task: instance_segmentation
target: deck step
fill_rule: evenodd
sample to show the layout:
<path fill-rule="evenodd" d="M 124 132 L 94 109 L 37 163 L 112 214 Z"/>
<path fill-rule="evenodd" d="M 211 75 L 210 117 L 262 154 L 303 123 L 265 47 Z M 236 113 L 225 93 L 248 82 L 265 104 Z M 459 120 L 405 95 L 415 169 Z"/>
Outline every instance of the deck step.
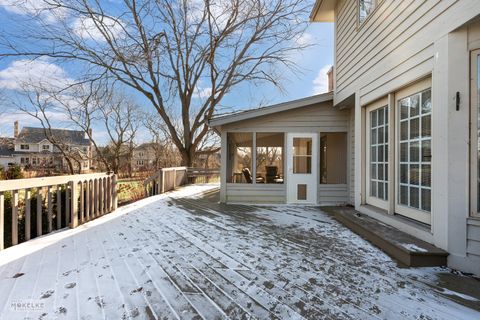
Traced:
<path fill-rule="evenodd" d="M 411 267 L 440 266 L 447 266 L 447 252 L 397 229 L 361 213 L 350 207 L 322 207 L 321 209 L 326 212 L 334 215 L 336 219 L 350 229 L 381 249 L 393 258 L 405 265 Z"/>

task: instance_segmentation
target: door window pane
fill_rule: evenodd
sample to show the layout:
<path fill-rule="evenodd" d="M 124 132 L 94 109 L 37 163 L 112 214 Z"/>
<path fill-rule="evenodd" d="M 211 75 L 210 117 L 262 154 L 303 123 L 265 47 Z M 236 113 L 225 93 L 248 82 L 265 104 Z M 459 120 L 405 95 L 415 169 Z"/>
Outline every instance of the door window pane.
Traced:
<path fill-rule="evenodd" d="M 370 153 L 370 170 L 369 174 L 370 180 L 370 188 L 369 193 L 371 197 L 375 197 L 384 200 L 388 199 L 387 185 L 388 183 L 387 165 L 388 159 L 388 107 L 384 106 L 370 112 L 370 139 L 369 143 Z M 408 125 L 407 127 L 407 133 L 408 131 Z"/>
<path fill-rule="evenodd" d="M 431 148 L 431 88 L 403 99 L 399 101 L 398 105 L 400 106 L 399 115 L 400 138 L 399 145 L 399 174 L 399 190 L 398 203 L 412 208 L 430 212 L 431 207 L 431 201 L 430 197 L 431 191 L 431 163 L 432 159 Z"/>
<path fill-rule="evenodd" d="M 293 138 L 293 174 L 307 174 L 311 173 L 311 169 L 312 163 L 311 164 L 312 150 L 312 138 Z"/>
<path fill-rule="evenodd" d="M 283 165 L 284 133 L 256 133 L 256 183 L 283 183 L 284 179 Z"/>

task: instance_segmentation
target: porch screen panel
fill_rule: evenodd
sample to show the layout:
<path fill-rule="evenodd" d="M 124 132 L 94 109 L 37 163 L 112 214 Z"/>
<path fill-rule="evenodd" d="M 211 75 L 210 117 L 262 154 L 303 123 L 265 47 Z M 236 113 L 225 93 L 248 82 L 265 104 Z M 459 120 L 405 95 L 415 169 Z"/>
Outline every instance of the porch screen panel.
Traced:
<path fill-rule="evenodd" d="M 412 208 L 430 212 L 431 210 L 431 162 L 432 158 L 431 147 L 431 114 L 432 110 L 431 101 L 431 88 L 424 91 L 399 100 L 399 166 L 398 181 L 399 185 L 398 204 Z"/>
<path fill-rule="evenodd" d="M 228 144 L 227 149 L 227 182 L 234 183 L 252 183 L 253 181 L 252 161 L 253 141 L 253 133 L 249 132 L 234 132 L 236 133 L 229 132 L 227 135 L 227 140 Z"/>
<path fill-rule="evenodd" d="M 284 151 L 284 133 L 256 133 L 256 183 L 272 183 L 281 184 L 284 180 Z"/>
<path fill-rule="evenodd" d="M 384 200 L 388 200 L 388 107 L 384 106 L 370 112 L 370 168 L 370 196 Z"/>

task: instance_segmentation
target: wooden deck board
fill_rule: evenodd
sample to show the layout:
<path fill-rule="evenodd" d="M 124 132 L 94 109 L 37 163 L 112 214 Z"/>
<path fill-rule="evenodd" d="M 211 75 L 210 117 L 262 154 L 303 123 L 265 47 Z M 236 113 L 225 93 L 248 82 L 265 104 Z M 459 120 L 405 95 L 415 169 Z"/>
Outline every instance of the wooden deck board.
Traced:
<path fill-rule="evenodd" d="M 73 319 L 225 319 L 257 318 L 284 319 L 397 319 L 427 317 L 438 319 L 466 319 L 480 316 L 480 291 L 463 291 L 467 286 L 476 287 L 478 282 L 474 278 L 456 275 L 446 268 L 401 269 L 386 255 L 315 207 L 235 205 L 218 204 L 218 195 L 214 192 L 201 196 L 181 191 L 143 200 L 74 229 L 61 231 L 55 235 L 38 238 L 0 252 L 0 319 L 44 318 Z M 42 310 L 19 311 L 12 309 L 11 302 L 24 299 L 44 302 Z M 447 273 L 449 281 L 456 283 L 455 292 L 448 291 L 444 280 Z"/>

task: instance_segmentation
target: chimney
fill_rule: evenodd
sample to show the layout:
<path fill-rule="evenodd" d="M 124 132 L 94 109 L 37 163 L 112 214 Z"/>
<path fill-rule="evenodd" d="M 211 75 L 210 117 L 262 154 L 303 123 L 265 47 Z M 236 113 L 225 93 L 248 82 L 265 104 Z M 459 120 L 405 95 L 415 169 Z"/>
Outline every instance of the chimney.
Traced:
<path fill-rule="evenodd" d="M 19 132 L 19 121 L 15 121 L 14 124 L 14 138 L 18 138 Z"/>
<path fill-rule="evenodd" d="M 327 73 L 328 79 L 328 92 L 330 92 L 334 90 L 334 79 L 333 75 L 334 67 L 332 66 Z"/>

